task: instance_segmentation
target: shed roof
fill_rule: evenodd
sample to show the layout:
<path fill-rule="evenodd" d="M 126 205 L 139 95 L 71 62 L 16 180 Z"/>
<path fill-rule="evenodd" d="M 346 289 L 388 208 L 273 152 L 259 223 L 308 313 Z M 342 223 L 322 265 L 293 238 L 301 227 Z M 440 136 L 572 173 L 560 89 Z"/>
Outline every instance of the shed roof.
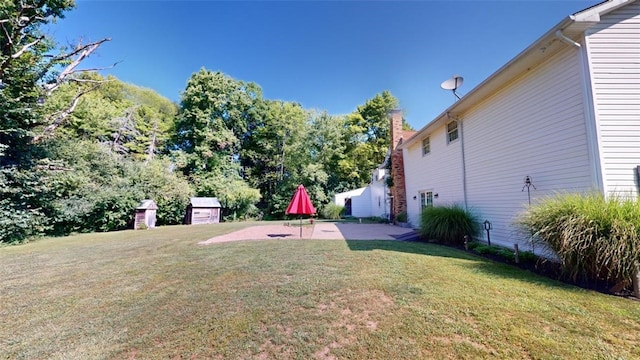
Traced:
<path fill-rule="evenodd" d="M 145 199 L 144 201 L 143 199 L 136 209 L 139 210 L 157 210 L 158 208 L 157 203 L 156 205 L 155 201 L 149 199 Z"/>
<path fill-rule="evenodd" d="M 190 204 L 192 207 L 205 208 L 219 208 L 222 206 L 221 205 L 217 198 L 213 197 L 194 197 L 190 198 Z"/>

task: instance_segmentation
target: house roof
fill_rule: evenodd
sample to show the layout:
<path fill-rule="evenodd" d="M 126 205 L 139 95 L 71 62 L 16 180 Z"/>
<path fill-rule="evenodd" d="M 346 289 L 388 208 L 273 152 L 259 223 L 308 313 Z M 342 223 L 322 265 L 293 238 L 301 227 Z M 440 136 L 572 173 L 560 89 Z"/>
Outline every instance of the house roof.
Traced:
<path fill-rule="evenodd" d="M 222 206 L 221 205 L 217 198 L 213 197 L 194 197 L 190 198 L 190 204 L 192 207 L 203 208 L 219 208 Z"/>
<path fill-rule="evenodd" d="M 419 131 L 411 130 L 404 130 L 402 134 L 402 140 L 403 142 L 407 140 L 416 134 Z"/>
<path fill-rule="evenodd" d="M 154 201 L 149 199 L 145 199 L 144 201 L 143 199 L 136 209 L 139 210 L 156 210 L 158 209 L 157 205 Z"/>
<path fill-rule="evenodd" d="M 552 54 L 571 43 L 581 39 L 583 32 L 600 21 L 601 16 L 637 0 L 608 0 L 571 15 L 564 19 L 532 44 L 478 85 L 459 100 L 448 108 L 433 120 L 427 124 L 414 135 L 401 143 L 398 148 L 405 148 L 418 141 L 423 135 L 427 135 L 434 129 L 453 119 L 459 118 L 476 105 L 490 96 L 518 76 L 528 71 L 534 66 L 548 58 Z M 572 45 L 580 46 L 576 43 Z"/>

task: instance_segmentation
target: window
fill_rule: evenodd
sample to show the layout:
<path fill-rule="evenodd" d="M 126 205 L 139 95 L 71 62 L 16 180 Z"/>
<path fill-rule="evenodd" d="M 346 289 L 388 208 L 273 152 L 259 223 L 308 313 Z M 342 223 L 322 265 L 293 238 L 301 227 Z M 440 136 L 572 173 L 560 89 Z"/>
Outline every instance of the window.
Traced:
<path fill-rule="evenodd" d="M 422 154 L 423 156 L 429 154 L 430 152 L 430 139 L 431 138 L 427 137 L 426 138 L 422 140 Z"/>
<path fill-rule="evenodd" d="M 421 210 L 428 207 L 432 207 L 433 205 L 433 192 L 431 191 L 426 191 L 424 192 L 420 192 L 420 200 Z"/>
<path fill-rule="evenodd" d="M 449 143 L 454 141 L 458 139 L 458 123 L 455 121 L 453 121 L 447 124 L 447 142 Z"/>

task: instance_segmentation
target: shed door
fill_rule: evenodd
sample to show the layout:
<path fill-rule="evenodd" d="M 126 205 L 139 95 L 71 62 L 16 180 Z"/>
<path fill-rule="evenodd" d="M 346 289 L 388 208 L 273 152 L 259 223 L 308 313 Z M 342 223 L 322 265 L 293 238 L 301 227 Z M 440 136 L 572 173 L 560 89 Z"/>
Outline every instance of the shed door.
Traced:
<path fill-rule="evenodd" d="M 351 216 L 352 214 L 352 199 L 350 198 L 346 199 L 345 200 L 345 208 L 344 212 L 345 216 Z"/>

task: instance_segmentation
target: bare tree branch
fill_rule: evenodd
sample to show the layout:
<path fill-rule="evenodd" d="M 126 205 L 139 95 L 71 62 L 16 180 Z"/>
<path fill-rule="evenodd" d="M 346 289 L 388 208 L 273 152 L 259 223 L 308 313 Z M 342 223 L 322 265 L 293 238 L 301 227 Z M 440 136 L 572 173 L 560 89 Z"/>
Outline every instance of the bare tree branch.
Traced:
<path fill-rule="evenodd" d="M 44 35 L 42 36 L 41 36 L 32 42 L 27 44 L 22 47 L 22 49 L 12 55 L 11 56 L 12 59 L 16 59 L 18 58 L 31 47 L 35 45 L 44 39 Z"/>
<path fill-rule="evenodd" d="M 64 110 L 60 112 L 56 115 L 56 119 L 49 125 L 45 127 L 42 134 L 38 135 L 33 138 L 33 143 L 37 143 L 45 137 L 53 133 L 75 109 L 78 104 L 81 97 L 86 94 L 98 88 L 101 84 L 96 84 L 96 85 L 77 94 L 73 99 L 68 107 Z"/>
<path fill-rule="evenodd" d="M 111 40 L 111 38 L 104 38 L 96 42 L 91 43 L 84 45 L 78 44 L 75 49 L 71 52 L 67 54 L 60 55 L 53 58 L 53 61 L 58 61 L 70 58 L 90 48 L 92 48 L 83 58 L 87 56 L 103 43 Z"/>
<path fill-rule="evenodd" d="M 101 84 L 109 82 L 113 81 L 109 79 L 105 80 L 100 80 L 86 79 L 74 78 L 70 78 L 69 81 L 80 83 L 92 83 Z"/>
<path fill-rule="evenodd" d="M 119 61 L 110 66 L 95 68 L 83 69 L 79 69 L 71 71 L 68 73 L 71 74 L 83 72 L 98 71 L 110 69 L 114 68 L 117 65 L 122 61 Z"/>
<path fill-rule="evenodd" d="M 149 146 L 147 152 L 147 157 L 145 161 L 145 165 L 146 164 L 153 160 L 155 153 L 156 141 L 157 123 L 156 121 L 153 128 Z"/>
<path fill-rule="evenodd" d="M 57 77 L 54 83 L 46 85 L 46 95 L 48 96 L 60 86 L 67 76 L 75 72 L 75 68 L 86 58 L 92 53 L 103 43 L 112 39 L 108 38 L 104 38 L 104 39 L 82 46 L 78 46 L 74 51 L 70 53 L 53 59 L 52 62 L 55 62 L 60 60 L 69 58 L 78 55 Z"/>

